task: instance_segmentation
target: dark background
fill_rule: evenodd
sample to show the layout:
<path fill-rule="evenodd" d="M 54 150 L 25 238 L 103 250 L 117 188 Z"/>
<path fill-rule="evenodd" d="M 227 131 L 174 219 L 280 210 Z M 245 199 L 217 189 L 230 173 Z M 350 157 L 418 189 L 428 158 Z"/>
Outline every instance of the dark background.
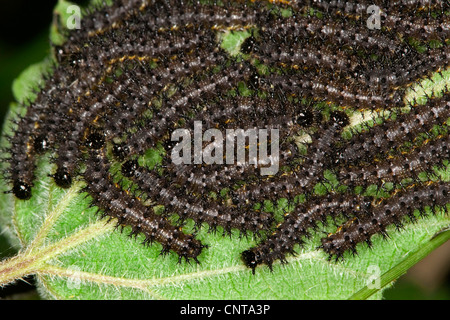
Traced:
<path fill-rule="evenodd" d="M 49 54 L 49 29 L 52 19 L 52 11 L 57 1 L 53 0 L 36 1 L 24 0 L 0 0 L 1 7 L 0 14 L 0 122 L 3 123 L 3 118 L 13 97 L 11 87 L 13 80 L 29 65 L 40 61 Z M 450 242 L 448 242 L 410 270 L 408 274 L 399 279 L 392 289 L 385 291 L 385 299 L 439 299 L 450 300 Z M 33 277 L 30 277 L 0 290 L 0 299 L 38 299 L 39 297 L 35 290 Z M 5 238 L 0 235 L 0 259 L 16 253 L 10 247 Z M 82 6 L 89 1 L 72 1 Z"/>

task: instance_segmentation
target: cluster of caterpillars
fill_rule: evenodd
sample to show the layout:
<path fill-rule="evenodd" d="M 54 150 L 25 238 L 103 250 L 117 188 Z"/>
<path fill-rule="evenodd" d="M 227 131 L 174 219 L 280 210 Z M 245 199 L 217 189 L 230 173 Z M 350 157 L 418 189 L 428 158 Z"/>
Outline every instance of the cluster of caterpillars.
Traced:
<path fill-rule="evenodd" d="M 46 152 L 51 152 L 54 171 L 50 173 L 59 187 L 70 187 L 74 179 L 84 179 L 84 190 L 103 214 L 117 219 L 119 225 L 130 226 L 133 235 L 144 234 L 146 243 L 158 242 L 165 252 L 173 251 L 182 259 L 196 261 L 206 245 L 181 229 L 187 220 L 193 220 L 197 229 L 207 224 L 211 232 L 239 230 L 244 236 L 249 232 L 260 238 L 260 244 L 241 253 L 243 261 L 254 273 L 256 265 L 282 262 L 318 228 L 333 219 L 345 218 L 344 224 L 337 226 L 337 231 L 323 238 L 319 248 L 338 259 L 362 242 L 370 244 L 373 234 L 386 235 L 388 225 L 401 226 L 405 217 L 415 220 L 414 209 L 447 205 L 450 183 L 434 179 L 436 166 L 443 167 L 449 158 L 449 137 L 446 123 L 450 115 L 450 95 L 447 87 L 441 96 L 430 95 L 425 104 L 403 100 L 409 87 L 423 78 L 446 69 L 450 61 L 449 38 L 450 15 L 448 1 L 417 0 L 399 1 L 278 1 L 116 0 L 112 5 L 89 8 L 81 21 L 81 29 L 66 32 L 66 43 L 55 47 L 55 65 L 23 117 L 16 118 L 7 153 L 9 166 L 5 174 L 14 195 L 23 201 L 32 197 L 37 157 Z M 253 165 L 209 164 L 174 164 L 170 156 L 174 144 L 170 137 L 174 129 L 191 129 L 197 120 L 206 128 L 230 129 L 273 128 L 279 130 L 279 172 L 265 177 Z M 350 139 L 343 133 L 352 126 L 352 114 L 368 112 L 390 116 L 353 132 Z M 222 34 L 241 31 L 249 33 L 236 56 L 220 48 Z M 267 200 L 274 201 L 286 198 L 293 207 L 280 221 L 260 204 Z M 139 159 L 148 149 L 164 148 L 161 163 L 154 168 L 146 167 Z M 325 171 L 331 171 L 345 188 L 332 189 L 322 196 L 315 193 L 317 184 L 326 184 Z M 387 181 L 394 185 L 381 200 L 354 191 L 359 187 L 365 189 L 373 184 L 382 189 Z M 367 28 L 368 9 L 373 4 L 380 9 L 380 29 Z M 302 150 L 293 136 L 308 135 L 311 139 Z M 154 205 L 164 205 L 164 214 L 154 213 Z M 117 173 L 110 168 L 118 162 L 121 168 Z M 297 195 L 304 195 L 305 200 L 299 204 Z M 130 183 L 126 188 L 120 183 L 125 179 Z"/>

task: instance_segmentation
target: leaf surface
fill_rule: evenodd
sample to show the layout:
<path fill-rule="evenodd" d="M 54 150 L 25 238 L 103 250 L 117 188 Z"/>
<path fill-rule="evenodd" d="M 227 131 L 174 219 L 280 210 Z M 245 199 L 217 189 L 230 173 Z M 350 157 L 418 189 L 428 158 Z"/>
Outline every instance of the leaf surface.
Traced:
<path fill-rule="evenodd" d="M 77 181 L 67 190 L 59 189 L 48 175 L 55 170 L 47 155 L 39 160 L 37 176 L 32 198 L 27 201 L 17 200 L 10 194 L 4 194 L 10 187 L 2 180 L 0 199 L 0 222 L 2 231 L 19 251 L 14 258 L 0 262 L 0 285 L 30 274 L 36 275 L 40 294 L 45 298 L 58 299 L 346 299 L 368 286 L 373 288 L 373 280 L 407 262 L 419 251 L 428 244 L 435 234 L 450 224 L 448 212 L 445 208 L 414 224 L 407 224 L 403 232 L 396 232 L 394 227 L 389 229 L 390 238 L 387 242 L 380 236 L 373 237 L 373 250 L 360 246 L 357 256 L 346 255 L 343 262 L 328 261 L 324 253 L 316 249 L 323 234 L 319 232 L 301 248 L 297 248 L 298 255 L 289 258 L 287 265 L 275 264 L 272 272 L 266 267 L 258 267 L 254 276 L 240 260 L 240 252 L 256 244 L 255 238 L 240 238 L 237 233 L 228 238 L 219 234 L 208 234 L 205 227 L 197 237 L 210 247 L 199 256 L 200 265 L 183 263 L 177 264 L 178 258 L 175 254 L 160 256 L 161 245 L 157 244 L 147 247 L 142 245 L 143 235 L 135 239 L 128 237 L 129 229 L 115 230 L 116 221 L 100 220 L 94 208 L 88 208 L 90 199 L 80 192 L 84 182 Z M 33 99 L 32 92 L 42 72 L 49 69 L 49 60 L 31 67 L 14 82 L 14 91 L 17 101 L 22 102 L 27 98 Z M 430 90 L 442 91 L 446 84 L 450 84 L 450 71 L 445 71 L 442 76 L 436 75 L 433 82 L 423 85 Z M 238 33 L 224 37 L 223 44 L 233 53 L 249 33 Z M 15 103 L 11 105 L 9 118 L 13 118 L 25 110 Z M 368 297 L 381 298 L 381 290 L 374 290 Z M 441 173 L 443 179 L 450 179 L 449 166 L 446 171 Z M 5 124 L 4 133 L 11 132 L 10 124 Z M 399 276 L 412 265 L 400 269 Z M 282 214 L 283 208 L 277 207 L 278 214 Z M 3 137 L 2 146 L 7 144 Z"/>

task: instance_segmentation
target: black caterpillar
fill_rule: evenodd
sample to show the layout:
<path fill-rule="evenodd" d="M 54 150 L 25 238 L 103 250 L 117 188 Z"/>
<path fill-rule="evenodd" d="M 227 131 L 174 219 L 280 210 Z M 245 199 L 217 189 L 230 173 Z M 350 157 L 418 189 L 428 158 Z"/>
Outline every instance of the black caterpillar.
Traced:
<path fill-rule="evenodd" d="M 207 224 L 210 232 L 239 230 L 242 236 L 256 234 L 260 243 L 242 253 L 243 263 L 254 271 L 260 263 L 271 267 L 275 261 L 286 262 L 286 255 L 295 254 L 294 245 L 303 244 L 308 236 L 331 218 L 343 217 L 348 221 L 334 234 L 323 238 L 321 248 L 332 257 L 341 258 L 346 251 L 355 251 L 357 243 L 368 242 L 374 234 L 386 235 L 386 227 L 392 223 L 400 227 L 404 216 L 412 217 L 413 209 L 426 206 L 445 206 L 448 201 L 448 182 L 422 182 L 417 176 L 448 159 L 448 130 L 403 153 L 405 143 L 414 141 L 437 125 L 445 128 L 450 109 L 449 92 L 440 97 L 430 96 L 424 106 L 411 102 L 409 112 L 403 113 L 405 93 L 419 80 L 437 71 L 441 73 L 449 64 L 449 3 L 437 1 L 374 1 L 382 10 L 382 29 L 370 31 L 363 22 L 371 2 L 319 1 L 300 1 L 289 4 L 273 1 L 206 1 L 159 0 L 155 1 L 117 0 L 110 6 L 87 9 L 80 30 L 64 31 L 66 42 L 54 48 L 55 63 L 35 101 L 29 104 L 25 115 L 14 121 L 14 132 L 8 139 L 10 144 L 6 152 L 9 165 L 4 175 L 17 199 L 27 200 L 32 197 L 37 157 L 51 151 L 54 172 L 49 172 L 58 186 L 66 189 L 79 177 L 87 183 L 84 189 L 102 215 L 117 219 L 118 225 L 131 226 L 131 235 L 144 234 L 144 243 L 160 242 L 164 254 L 173 250 L 181 259 L 199 261 L 199 255 L 208 246 L 181 229 L 188 220 L 193 220 L 196 231 Z M 186 129 L 189 134 L 197 120 L 206 127 L 220 130 L 263 128 L 280 130 L 279 141 L 269 138 L 269 146 L 279 142 L 278 172 L 263 177 L 247 156 L 245 164 L 173 164 L 170 156 L 175 144 L 170 135 L 177 129 Z M 354 133 L 349 140 L 342 137 L 354 110 L 388 111 L 396 117 Z M 353 194 L 352 187 L 389 182 L 399 183 L 409 178 L 414 181 L 402 191 L 392 191 L 390 197 L 377 204 L 373 198 Z M 220 40 L 222 33 L 244 30 L 252 34 L 242 44 L 237 56 L 221 49 Z M 285 197 L 295 208 L 278 222 L 273 213 L 254 206 L 268 200 L 274 202 Z M 335 190 L 321 197 L 315 194 L 315 186 L 328 183 L 323 174 L 328 170 L 334 172 L 340 184 L 349 187 L 343 194 Z M 140 164 L 139 159 L 147 150 L 160 146 L 164 149 L 163 160 L 153 169 Z M 302 151 L 293 137 L 298 133 L 310 135 L 311 140 Z M 161 215 L 153 212 L 153 204 L 162 204 L 165 210 Z M 114 173 L 111 169 L 114 162 L 120 163 L 120 170 Z M 298 204 L 295 197 L 305 194 L 305 202 Z M 391 155 L 384 161 L 378 161 L 385 154 Z M 132 185 L 123 187 L 124 178 Z"/>
<path fill-rule="evenodd" d="M 448 203 L 450 183 L 446 182 L 442 182 L 414 186 L 404 192 L 400 192 L 385 200 L 366 212 L 363 216 L 358 217 L 341 228 L 334 234 L 322 239 L 321 249 L 337 258 L 342 257 L 343 253 L 349 250 L 355 253 L 357 244 L 364 242 L 371 246 L 371 237 L 375 234 L 380 234 L 387 238 L 387 226 L 394 224 L 398 229 L 403 227 L 403 217 L 408 216 L 413 222 L 415 219 L 414 210 L 419 209 L 422 215 L 425 215 L 424 207 L 431 207 L 434 209 L 439 206 L 444 206 Z"/>

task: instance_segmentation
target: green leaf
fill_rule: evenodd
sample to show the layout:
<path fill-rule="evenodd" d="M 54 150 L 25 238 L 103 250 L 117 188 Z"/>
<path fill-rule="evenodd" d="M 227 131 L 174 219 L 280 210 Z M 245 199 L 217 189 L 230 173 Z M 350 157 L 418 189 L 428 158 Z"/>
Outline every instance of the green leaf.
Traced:
<path fill-rule="evenodd" d="M 373 237 L 373 251 L 360 246 L 358 256 L 345 255 L 345 262 L 330 262 L 322 251 L 316 250 L 321 234 L 314 235 L 303 248 L 297 248 L 298 255 L 289 258 L 287 265 L 275 264 L 273 272 L 264 266 L 257 268 L 255 276 L 240 260 L 240 253 L 256 243 L 255 238 L 239 238 L 238 233 L 226 238 L 218 234 L 207 234 L 207 227 L 199 233 L 198 238 L 210 247 L 199 256 L 200 265 L 183 263 L 177 264 L 178 258 L 175 254 L 160 256 L 161 245 L 157 244 L 148 247 L 142 246 L 143 236 L 132 239 L 127 236 L 129 229 L 115 230 L 115 221 L 100 220 L 94 208 L 88 208 L 89 200 L 80 191 L 84 183 L 78 180 L 67 190 L 58 188 L 48 174 L 55 169 L 46 155 L 39 160 L 36 181 L 32 197 L 29 201 L 18 200 L 8 193 L 2 193 L 10 188 L 4 180 L 0 184 L 0 219 L 1 231 L 18 250 L 17 255 L 0 263 L 0 287 L 28 275 L 35 275 L 40 294 L 44 298 L 57 299 L 319 299 L 382 298 L 382 291 L 416 262 L 444 242 L 450 237 L 449 232 L 443 232 L 433 238 L 439 231 L 449 226 L 450 220 L 447 210 L 443 209 L 414 224 L 407 224 L 403 232 L 396 232 L 393 226 L 388 230 L 391 237 L 387 242 L 380 236 Z M 32 91 L 38 86 L 40 74 L 50 67 L 47 59 L 41 64 L 30 67 L 14 83 L 15 98 L 20 102 L 33 98 Z M 236 48 L 250 33 L 236 33 L 226 35 L 222 42 L 232 52 L 236 52 Z M 427 88 L 441 91 L 444 84 L 450 84 L 450 70 Z M 14 102 L 10 109 L 9 120 L 24 112 L 24 108 Z M 11 133 L 10 125 L 5 125 L 1 147 L 7 146 L 5 136 Z M 151 164 L 158 160 L 157 154 L 152 154 L 145 159 Z M 284 202 L 273 208 L 281 216 Z M 450 179 L 449 166 L 442 174 L 443 179 Z M 380 287 L 374 286 L 376 279 L 380 279 Z"/>

